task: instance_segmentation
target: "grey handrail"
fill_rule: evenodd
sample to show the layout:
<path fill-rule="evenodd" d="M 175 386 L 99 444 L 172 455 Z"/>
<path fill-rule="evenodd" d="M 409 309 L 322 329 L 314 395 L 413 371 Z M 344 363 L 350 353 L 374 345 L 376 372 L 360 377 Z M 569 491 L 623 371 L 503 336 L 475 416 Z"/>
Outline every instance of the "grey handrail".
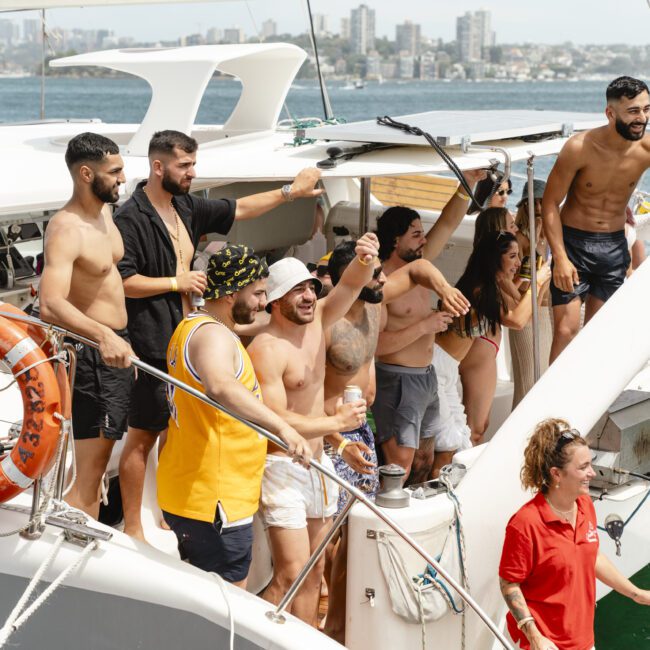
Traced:
<path fill-rule="evenodd" d="M 333 471 L 312 459 L 309 465 L 345 489 L 368 508 L 408 544 L 445 579 L 481 619 L 506 650 L 514 650 L 501 631 L 466 590 L 423 548 L 404 530 L 369 499 L 364 493 L 341 478 Z M 288 445 L 277 436 L 243 417 L 197 390 L 181 381 L 134 357 L 130 357 L 132 365 L 182 390 L 203 402 L 229 415 L 241 423 L 249 427 L 287 452 Z M 88 338 L 65 329 L 45 322 L 31 316 L 26 316 L 0 311 L 0 317 L 36 325 L 68 336 L 97 349 L 99 348 L 98 344 Z"/>

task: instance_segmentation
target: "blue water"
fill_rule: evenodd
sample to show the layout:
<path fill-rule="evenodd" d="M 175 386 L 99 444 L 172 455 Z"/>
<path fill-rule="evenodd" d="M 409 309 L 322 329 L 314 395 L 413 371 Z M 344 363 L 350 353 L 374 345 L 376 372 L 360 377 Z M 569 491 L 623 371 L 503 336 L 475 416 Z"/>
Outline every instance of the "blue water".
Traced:
<path fill-rule="evenodd" d="M 448 83 L 430 81 L 424 82 L 369 84 L 362 90 L 346 90 L 341 82 L 329 85 L 332 106 L 336 116 L 350 121 L 374 118 L 379 115 L 394 116 L 430 110 L 457 109 L 471 110 L 490 109 L 539 109 L 596 112 L 603 111 L 605 82 Z M 144 117 L 151 95 L 149 86 L 139 79 L 51 78 L 46 80 L 46 118 L 100 119 L 107 122 L 138 123 Z M 596 617 L 596 645 L 599 650 L 650 650 L 649 611 L 615 594 L 605 598 L 598 606 Z M 38 120 L 40 103 L 40 82 L 38 78 L 0 79 L 0 123 Z M 231 80 L 212 80 L 200 105 L 197 123 L 223 123 L 234 107 L 240 95 L 241 85 Z M 301 81 L 290 91 L 286 104 L 293 117 L 323 116 L 319 87 L 313 82 Z M 554 160 L 548 157 L 536 160 L 536 175 L 545 179 Z M 641 586 L 650 589 L 650 565 L 633 579 Z M 515 177 L 512 204 L 520 194 L 522 181 Z M 523 164 L 519 163 L 513 169 L 520 174 L 526 173 Z M 650 183 L 644 178 L 640 187 L 649 192 Z"/>
<path fill-rule="evenodd" d="M 469 110 L 492 109 L 538 109 L 595 112 L 603 112 L 605 81 L 567 82 L 484 83 L 426 81 L 394 82 L 370 83 L 362 90 L 346 89 L 343 82 L 335 82 L 328 85 L 333 110 L 336 116 L 351 121 L 374 118 L 379 115 L 394 116 L 430 110 L 459 109 Z M 144 116 L 151 96 L 149 85 L 137 78 L 47 78 L 46 83 L 46 118 L 100 119 L 106 122 L 139 123 Z M 0 79 L 0 122 L 18 122 L 38 119 L 40 102 L 40 82 L 38 78 Z M 197 123 L 223 123 L 235 106 L 242 90 L 239 82 L 229 79 L 213 79 L 209 85 L 200 106 Z M 290 91 L 282 117 L 323 117 L 319 88 L 314 81 L 299 81 Z M 545 179 L 554 161 L 550 156 L 536 160 L 536 175 Z M 515 177 L 513 201 L 519 195 L 523 182 Z M 524 163 L 518 163 L 513 170 L 517 174 L 525 174 Z M 640 188 L 650 192 L 650 182 L 643 179 Z"/>

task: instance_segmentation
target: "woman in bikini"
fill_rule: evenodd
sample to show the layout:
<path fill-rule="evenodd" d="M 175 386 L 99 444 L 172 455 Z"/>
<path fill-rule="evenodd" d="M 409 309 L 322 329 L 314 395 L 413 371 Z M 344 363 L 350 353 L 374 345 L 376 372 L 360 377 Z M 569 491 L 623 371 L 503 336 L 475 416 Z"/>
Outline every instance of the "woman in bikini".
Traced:
<path fill-rule="evenodd" d="M 496 357 L 501 341 L 501 331 L 499 328 L 495 335 L 490 333 L 473 339 L 471 347 L 461 364 L 459 369 L 463 390 L 463 403 L 467 417 L 467 422 L 471 430 L 474 444 L 479 443 L 489 424 L 489 417 L 497 383 L 497 372 Z M 514 215 L 505 208 L 505 196 L 500 196 L 497 192 L 491 201 L 500 200 L 500 205 L 491 207 L 481 212 L 476 218 L 474 240 L 474 250 L 485 233 L 499 231 L 506 231 L 516 235 L 517 231 Z"/>
<path fill-rule="evenodd" d="M 455 451 L 472 446 L 471 434 L 457 388 L 459 365 L 467 355 L 476 339 L 487 336 L 491 341 L 498 340 L 502 326 L 520 330 L 530 319 L 532 312 L 532 290 L 527 290 L 522 297 L 514 282 L 520 267 L 518 246 L 515 236 L 508 232 L 488 232 L 480 239 L 469 259 L 465 271 L 456 285 L 471 303 L 471 308 L 467 315 L 455 318 L 447 331 L 437 336 L 434 348 L 433 363 L 437 374 L 440 408 L 434 431 L 435 451 L 433 475 L 437 475 L 441 467 L 450 462 Z M 545 264 L 538 273 L 537 282 L 540 294 L 550 281 L 550 269 Z"/>

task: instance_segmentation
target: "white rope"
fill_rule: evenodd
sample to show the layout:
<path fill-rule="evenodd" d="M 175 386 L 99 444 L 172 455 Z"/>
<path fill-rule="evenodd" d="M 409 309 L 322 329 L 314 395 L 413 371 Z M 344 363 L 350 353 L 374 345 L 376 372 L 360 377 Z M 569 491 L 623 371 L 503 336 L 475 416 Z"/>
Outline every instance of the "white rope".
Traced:
<path fill-rule="evenodd" d="M 234 618 L 231 603 L 227 593 L 225 584 L 223 578 L 219 575 L 215 573 L 211 573 L 219 586 L 227 606 L 230 630 L 230 637 L 229 646 L 230 650 L 234 650 L 234 643 L 235 633 Z"/>
<path fill-rule="evenodd" d="M 40 365 L 47 362 L 54 361 L 58 361 L 65 364 L 65 358 L 63 353 L 58 353 L 51 356 L 37 361 L 22 369 L 18 372 L 14 374 L 14 380 L 18 378 L 19 376 Z"/>
<path fill-rule="evenodd" d="M 0 631 L 0 649 L 4 646 L 12 633 L 18 630 L 54 592 L 63 582 L 86 558 L 92 551 L 98 548 L 98 543 L 95 539 L 85 547 L 72 564 L 62 571 L 48 587 L 36 598 L 32 604 L 23 611 L 24 607 L 61 546 L 65 538 L 65 533 L 60 533 L 50 553 L 44 560 L 31 580 L 22 596 Z"/>

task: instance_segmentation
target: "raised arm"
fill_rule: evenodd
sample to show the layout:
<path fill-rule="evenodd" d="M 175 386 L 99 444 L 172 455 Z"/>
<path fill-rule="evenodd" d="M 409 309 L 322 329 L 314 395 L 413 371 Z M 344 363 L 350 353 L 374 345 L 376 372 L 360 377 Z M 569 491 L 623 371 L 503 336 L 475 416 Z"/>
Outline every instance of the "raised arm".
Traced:
<path fill-rule="evenodd" d="M 384 303 L 388 304 L 413 288 L 418 285 L 432 290 L 441 298 L 443 310 L 449 312 L 454 316 L 464 315 L 469 309 L 470 303 L 460 291 L 449 284 L 441 273 L 432 263 L 425 259 L 420 259 L 407 264 L 389 275 L 383 289 Z"/>
<path fill-rule="evenodd" d="M 80 256 L 82 247 L 82 237 L 77 228 L 70 226 L 62 226 L 57 224 L 49 228 L 45 238 L 44 253 L 46 261 L 39 287 L 39 302 L 40 314 L 44 320 L 78 333 L 97 342 L 102 358 L 107 365 L 119 367 L 129 367 L 131 363 L 130 358 L 133 354 L 131 347 L 108 327 L 88 317 L 68 300 L 75 260 Z"/>
<path fill-rule="evenodd" d="M 579 276 L 574 266 L 569 260 L 564 246 L 560 208 L 578 171 L 582 165 L 581 160 L 584 135 L 571 137 L 562 149 L 549 175 L 542 202 L 542 215 L 544 232 L 550 246 L 554 263 L 553 279 L 555 286 L 566 292 L 572 292 L 575 283 L 579 283 Z"/>
<path fill-rule="evenodd" d="M 193 335 L 190 341 L 188 350 L 190 358 L 200 378 L 207 395 L 219 403 L 281 438 L 289 446 L 289 454 L 307 463 L 312 454 L 308 444 L 288 423 L 284 421 L 270 408 L 264 404 L 235 377 L 240 363 L 239 352 L 231 334 L 221 325 L 215 323 L 201 326 Z"/>
<path fill-rule="evenodd" d="M 512 288 L 512 292 L 505 296 L 509 305 L 514 305 L 506 311 L 502 307 L 501 316 L 501 324 L 510 329 L 520 330 L 529 322 L 532 316 L 532 289 L 530 286 L 515 304 L 514 296 L 518 295 L 518 291 L 513 283 Z M 544 263 L 537 273 L 537 282 L 538 304 L 540 307 L 550 283 L 551 272 L 548 264 Z"/>
<path fill-rule="evenodd" d="M 433 261 L 439 255 L 466 214 L 469 204 L 469 198 L 464 192 L 463 186 L 459 187 L 449 200 L 443 209 L 438 219 L 426 235 L 426 243 L 423 250 L 423 258 Z M 467 170 L 464 174 L 465 179 L 472 190 L 478 181 L 486 177 L 486 170 Z"/>
<path fill-rule="evenodd" d="M 252 195 L 238 199 L 236 203 L 235 220 L 241 220 L 255 218 L 288 201 L 279 189 Z M 315 168 L 305 168 L 299 172 L 291 185 L 290 200 L 298 198 L 319 196 L 325 191 L 315 187 L 321 176 L 320 171 Z"/>
<path fill-rule="evenodd" d="M 268 337 L 264 341 L 256 340 L 248 349 L 263 395 L 265 404 L 303 436 L 308 439 L 318 438 L 336 432 L 354 430 L 365 420 L 366 408 L 365 399 L 350 403 L 337 405 L 337 414 L 330 416 L 304 416 L 289 409 L 286 391 L 283 380 L 283 376 L 286 369 L 286 358 L 283 363 L 283 355 Z"/>
<path fill-rule="evenodd" d="M 447 330 L 449 324 L 452 320 L 451 314 L 443 311 L 432 310 L 431 314 L 422 320 L 415 323 L 404 328 L 395 330 L 386 330 L 387 314 L 387 307 L 382 304 L 382 317 L 376 352 L 376 356 L 380 358 L 384 356 L 392 354 L 403 349 L 426 334 L 443 332 Z"/>
<path fill-rule="evenodd" d="M 361 290 L 372 278 L 374 270 L 373 259 L 378 256 L 379 245 L 376 235 L 372 233 L 367 233 L 357 240 L 355 251 L 357 256 L 346 268 L 337 284 L 330 292 L 327 297 L 320 300 L 319 304 L 322 326 L 327 329 L 346 314 L 358 296 Z"/>

